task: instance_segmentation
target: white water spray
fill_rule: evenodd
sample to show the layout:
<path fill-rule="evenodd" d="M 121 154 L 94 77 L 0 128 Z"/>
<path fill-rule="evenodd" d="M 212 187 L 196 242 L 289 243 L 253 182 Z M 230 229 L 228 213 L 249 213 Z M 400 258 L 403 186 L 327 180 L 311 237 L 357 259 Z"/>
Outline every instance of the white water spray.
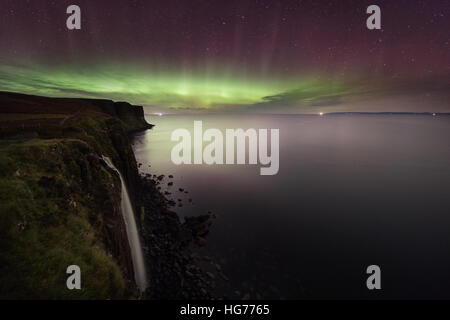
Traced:
<path fill-rule="evenodd" d="M 111 160 L 107 156 L 102 156 L 105 163 L 112 169 L 118 173 L 121 181 L 121 207 L 126 227 L 127 235 L 132 257 L 133 267 L 136 283 L 141 292 L 145 291 L 147 285 L 146 272 L 142 249 L 135 219 L 133 207 L 131 203 L 125 182 L 121 174 L 113 164 Z"/>

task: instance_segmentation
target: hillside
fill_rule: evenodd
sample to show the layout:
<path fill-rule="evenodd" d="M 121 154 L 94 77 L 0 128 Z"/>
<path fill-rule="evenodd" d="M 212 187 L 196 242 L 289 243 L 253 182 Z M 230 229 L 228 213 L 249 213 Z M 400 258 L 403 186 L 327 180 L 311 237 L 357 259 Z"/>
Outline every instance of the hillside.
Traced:
<path fill-rule="evenodd" d="M 210 273 L 197 266 L 197 260 L 203 258 L 192 251 L 195 246 L 204 244 L 211 220 L 209 215 L 190 218 L 181 223 L 176 213 L 169 210 L 175 203 L 160 192 L 163 176 L 140 175 L 131 144 L 132 132 L 153 127 L 145 121 L 141 107 L 104 100 L 74 99 L 57 99 L 0 92 L 0 299 L 66 299 L 209 298 L 214 281 Z M 102 156 L 108 156 L 124 177 L 136 217 L 146 262 L 150 271 L 148 288 L 145 293 L 139 293 L 134 280 L 132 259 L 121 207 L 121 184 L 119 176 L 104 163 Z M 82 290 L 68 290 L 66 286 L 66 268 L 74 264 L 80 266 L 82 275 Z"/>
<path fill-rule="evenodd" d="M 0 298 L 126 298 L 137 294 L 131 280 L 133 271 L 125 229 L 120 209 L 120 183 L 117 176 L 105 167 L 99 156 L 104 155 L 109 156 L 125 175 L 131 190 L 135 189 L 138 177 L 136 162 L 129 141 L 128 132 L 152 127 L 143 118 L 142 107 L 135 107 L 128 104 L 102 100 L 72 99 L 55 99 L 0 92 L 0 124 L 2 139 L 0 143 L 0 247 Z M 79 291 L 66 289 L 66 267 L 72 264 L 81 266 L 84 283 L 89 284 Z"/>

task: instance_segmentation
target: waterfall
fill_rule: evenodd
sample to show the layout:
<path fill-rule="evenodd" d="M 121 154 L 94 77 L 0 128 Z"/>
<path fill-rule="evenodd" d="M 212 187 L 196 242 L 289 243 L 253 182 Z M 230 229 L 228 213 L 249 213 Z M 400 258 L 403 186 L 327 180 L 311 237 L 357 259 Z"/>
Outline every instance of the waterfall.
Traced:
<path fill-rule="evenodd" d="M 111 160 L 107 156 L 102 156 L 105 163 L 112 169 L 118 173 L 121 181 L 121 207 L 123 216 L 125 223 L 128 240 L 131 252 L 135 281 L 141 292 L 145 291 L 147 285 L 146 272 L 142 249 L 135 219 L 134 212 L 125 182 L 121 174 L 113 164 Z"/>

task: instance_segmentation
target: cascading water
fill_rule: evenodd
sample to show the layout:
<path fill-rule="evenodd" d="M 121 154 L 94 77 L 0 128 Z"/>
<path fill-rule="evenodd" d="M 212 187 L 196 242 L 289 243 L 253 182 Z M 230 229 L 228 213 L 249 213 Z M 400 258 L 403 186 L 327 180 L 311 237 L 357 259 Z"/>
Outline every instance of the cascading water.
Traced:
<path fill-rule="evenodd" d="M 127 236 L 131 251 L 135 280 L 137 285 L 141 292 L 145 291 L 147 284 L 145 265 L 139 236 L 135 219 L 133 207 L 131 203 L 125 182 L 121 174 L 113 164 L 111 160 L 107 156 L 102 156 L 105 163 L 112 169 L 118 173 L 121 181 L 121 207 L 126 227 Z"/>

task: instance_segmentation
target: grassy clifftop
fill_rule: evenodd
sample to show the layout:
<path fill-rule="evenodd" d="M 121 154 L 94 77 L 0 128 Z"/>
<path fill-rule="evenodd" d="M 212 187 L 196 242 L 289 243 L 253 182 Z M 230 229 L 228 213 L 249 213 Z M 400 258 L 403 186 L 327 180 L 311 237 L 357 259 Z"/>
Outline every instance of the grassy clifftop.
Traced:
<path fill-rule="evenodd" d="M 13 134 L 0 139 L 0 298 L 53 299 L 122 299 L 136 296 L 130 253 L 120 206 L 120 182 L 117 175 L 109 170 L 100 159 L 100 155 L 109 156 L 131 185 L 137 177 L 136 162 L 128 138 L 128 132 L 134 129 L 135 123 L 129 123 L 118 117 L 91 110 L 84 110 L 58 119 L 50 130 L 41 124 L 36 131 L 18 127 Z M 74 264 L 81 267 L 81 290 L 68 290 L 66 286 L 66 267 Z"/>
<path fill-rule="evenodd" d="M 114 178 L 104 169 L 92 170 L 93 162 L 89 160 L 90 149 L 88 145 L 78 140 L 34 140 L 5 147 L 0 150 L 0 209 L 0 248 L 0 298 L 117 298 L 126 296 L 126 282 L 119 266 L 108 251 L 103 240 L 104 236 L 102 230 L 106 221 L 105 212 L 98 207 L 98 201 L 111 202 L 109 206 L 114 206 L 115 190 L 104 187 L 114 185 Z M 66 288 L 66 267 L 72 264 L 79 265 L 82 271 L 83 289 L 71 291 Z M 91 195 L 83 193 L 84 187 L 96 192 Z M 75 159 L 67 162 L 67 158 Z"/>

